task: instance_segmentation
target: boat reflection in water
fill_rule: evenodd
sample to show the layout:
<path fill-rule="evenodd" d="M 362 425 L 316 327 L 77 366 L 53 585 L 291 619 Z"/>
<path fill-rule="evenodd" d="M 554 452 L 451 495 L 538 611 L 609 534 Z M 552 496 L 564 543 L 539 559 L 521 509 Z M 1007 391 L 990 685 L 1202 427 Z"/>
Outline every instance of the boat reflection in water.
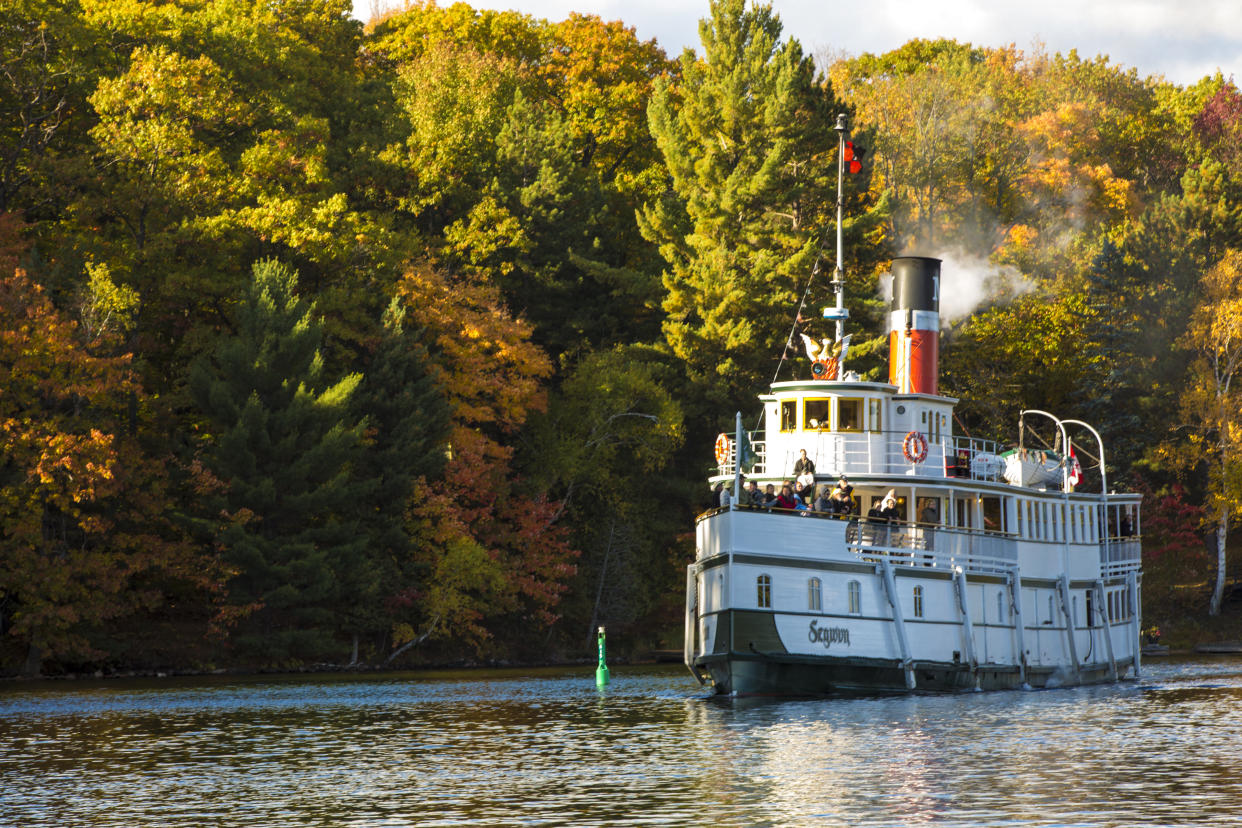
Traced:
<path fill-rule="evenodd" d="M 592 668 L 460 672 L 456 674 L 132 681 L 0 685 L 0 824 L 28 827 L 162 828 L 172 825 L 225 825 L 237 828 L 279 825 L 850 825 L 1236 825 L 1242 802 L 1242 777 L 1235 772 L 1242 733 L 1242 662 L 1220 659 L 1148 664 L 1143 681 L 1034 692 L 923 694 L 796 700 L 707 696 L 679 666 L 638 668 L 615 665 L 608 689 L 596 690 Z"/>

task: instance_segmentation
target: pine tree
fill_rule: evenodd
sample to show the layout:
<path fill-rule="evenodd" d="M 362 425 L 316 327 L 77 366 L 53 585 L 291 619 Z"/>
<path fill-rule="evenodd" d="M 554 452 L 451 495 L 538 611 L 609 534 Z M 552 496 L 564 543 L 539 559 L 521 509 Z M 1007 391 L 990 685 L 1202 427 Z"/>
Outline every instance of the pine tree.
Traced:
<path fill-rule="evenodd" d="M 420 332 L 405 330 L 405 310 L 395 298 L 385 313 L 382 337 L 369 363 L 365 379 L 353 399 L 354 410 L 366 416 L 367 430 L 366 450 L 359 466 L 359 478 L 378 484 L 362 523 L 389 597 L 411 594 L 422 579 L 411 548 L 417 540 L 407 516 L 416 480 L 434 480 L 442 474 L 446 464 L 450 424 L 450 406 L 432 368 L 432 360 L 420 340 Z M 374 607 L 362 607 L 355 613 L 362 627 L 378 632 L 392 619 Z"/>
<path fill-rule="evenodd" d="M 658 244 L 667 263 L 664 336 L 676 355 L 686 361 L 692 379 L 716 396 L 749 393 L 780 356 L 799 293 L 811 270 L 834 203 L 837 138 L 833 126 L 838 105 L 826 84 L 816 83 L 813 62 L 793 39 L 780 44 L 781 24 L 769 5 L 745 6 L 745 0 L 712 0 L 710 18 L 699 23 L 705 58 L 700 60 L 688 49 L 682 56 L 682 82 L 677 86 L 659 80 L 648 111 L 651 130 L 667 164 L 671 187 L 662 200 L 646 205 L 639 217 L 646 238 Z"/>
<path fill-rule="evenodd" d="M 366 537 L 357 530 L 357 515 L 372 488 L 354 474 L 363 426 L 350 417 L 349 402 L 362 377 L 354 373 L 332 384 L 325 378 L 320 346 L 323 332 L 312 305 L 296 296 L 297 275 L 291 268 L 272 259 L 255 264 L 252 279 L 234 314 L 234 334 L 223 339 L 210 357 L 194 365 L 190 389 L 209 422 L 213 438 L 205 450 L 205 464 L 228 487 L 222 503 L 215 504 L 228 520 L 217 538 L 228 564 L 236 571 L 228 585 L 232 602 L 254 609 L 235 639 L 245 655 L 268 662 L 317 658 L 329 655 L 330 635 L 345 633 L 347 609 L 375 599 L 378 585 L 374 563 L 368 559 Z"/>

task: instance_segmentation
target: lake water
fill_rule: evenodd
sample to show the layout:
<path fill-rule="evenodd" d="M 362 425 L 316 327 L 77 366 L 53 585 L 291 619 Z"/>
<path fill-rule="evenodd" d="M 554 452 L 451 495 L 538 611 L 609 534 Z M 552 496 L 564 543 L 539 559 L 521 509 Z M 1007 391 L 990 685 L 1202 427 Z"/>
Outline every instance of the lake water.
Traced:
<path fill-rule="evenodd" d="M 0 826 L 99 826 L 708 825 L 1242 825 L 1242 659 L 1149 661 L 1141 680 L 1090 688 L 877 698 L 722 702 L 707 698 L 683 667 L 616 667 L 609 688 L 596 691 L 593 667 L 373 676 L 218 678 L 0 684 Z"/>

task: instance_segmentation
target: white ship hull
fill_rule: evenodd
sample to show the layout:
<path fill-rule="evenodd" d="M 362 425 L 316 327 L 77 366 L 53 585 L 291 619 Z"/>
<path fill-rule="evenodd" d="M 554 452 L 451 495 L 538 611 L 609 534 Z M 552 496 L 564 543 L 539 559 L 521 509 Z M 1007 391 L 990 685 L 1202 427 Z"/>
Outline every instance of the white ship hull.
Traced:
<path fill-rule="evenodd" d="M 1116 680 L 1137 668 L 1139 646 L 1137 542 L 1117 539 L 1105 543 L 1035 542 L 941 529 L 931 532 L 907 531 L 884 539 L 863 524 L 814 515 L 735 509 L 706 514 L 698 523 L 698 558 L 688 569 L 686 662 L 699 679 L 725 695 L 795 695 L 1062 686 Z"/>

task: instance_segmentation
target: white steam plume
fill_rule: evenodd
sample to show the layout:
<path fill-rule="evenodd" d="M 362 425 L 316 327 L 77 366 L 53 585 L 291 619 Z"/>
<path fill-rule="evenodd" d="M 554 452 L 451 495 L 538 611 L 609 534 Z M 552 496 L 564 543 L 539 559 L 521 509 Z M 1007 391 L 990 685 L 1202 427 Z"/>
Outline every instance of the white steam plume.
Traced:
<path fill-rule="evenodd" d="M 941 260 L 940 315 L 942 323 L 949 323 L 965 317 L 988 304 L 1008 302 L 1034 288 L 1034 284 L 1011 266 L 993 264 L 985 258 L 958 250 L 938 252 L 932 255 Z M 887 272 L 881 279 L 881 292 L 887 302 L 892 300 L 892 274 Z"/>

